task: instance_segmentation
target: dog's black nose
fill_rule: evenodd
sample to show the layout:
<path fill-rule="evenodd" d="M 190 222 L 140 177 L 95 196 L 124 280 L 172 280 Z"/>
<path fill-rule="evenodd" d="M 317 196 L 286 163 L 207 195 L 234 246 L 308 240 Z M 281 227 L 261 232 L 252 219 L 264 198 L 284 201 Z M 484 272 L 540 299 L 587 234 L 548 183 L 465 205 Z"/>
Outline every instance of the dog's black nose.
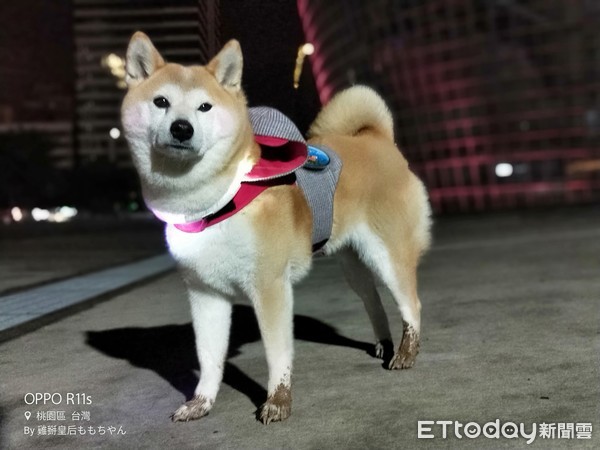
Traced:
<path fill-rule="evenodd" d="M 173 122 L 170 128 L 170 132 L 174 138 L 181 142 L 188 140 L 193 136 L 194 131 L 193 126 L 186 120 L 182 120 L 180 119 Z"/>

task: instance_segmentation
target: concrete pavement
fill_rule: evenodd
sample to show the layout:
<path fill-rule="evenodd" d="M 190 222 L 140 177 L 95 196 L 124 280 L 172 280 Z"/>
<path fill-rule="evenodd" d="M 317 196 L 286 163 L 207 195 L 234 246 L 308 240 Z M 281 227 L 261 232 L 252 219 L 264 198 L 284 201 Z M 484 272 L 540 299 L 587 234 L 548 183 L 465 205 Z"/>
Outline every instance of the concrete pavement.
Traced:
<path fill-rule="evenodd" d="M 147 214 L 140 214 L 119 218 L 106 216 L 79 218 L 71 222 L 61 223 L 21 223 L 1 228 L 0 240 L 0 295 L 16 292 L 34 286 L 95 271 L 155 255 L 166 250 L 160 224 Z"/>
<path fill-rule="evenodd" d="M 420 270 L 420 294 L 423 306 L 423 340 L 415 368 L 394 373 L 383 369 L 380 361 L 369 356 L 371 333 L 361 302 L 348 288 L 334 259 L 318 259 L 311 275 L 296 288 L 296 349 L 292 417 L 285 422 L 264 426 L 253 418 L 257 406 L 264 400 L 267 369 L 257 327 L 250 307 L 243 303 L 235 306 L 234 329 L 224 382 L 216 404 L 209 416 L 191 423 L 171 423 L 168 416 L 193 392 L 198 371 L 187 303 L 181 281 L 174 272 L 32 332 L 0 344 L 0 448 L 523 448 L 596 448 L 600 447 L 599 384 L 600 210 L 588 208 L 547 212 L 441 219 L 435 229 L 436 241 Z M 524 438 L 456 438 L 453 428 L 443 440 L 440 426 L 433 426 L 434 439 L 417 439 L 418 420 L 442 420 L 484 423 L 495 421 L 523 423 L 528 434 L 533 424 L 573 424 L 573 439 L 537 439 L 529 446 Z M 37 435 L 40 426 L 55 426 L 83 426 L 86 435 Z M 27 405 L 28 393 L 61 393 L 61 404 Z M 400 334 L 401 320 L 386 292 L 384 299 L 396 336 Z M 592 423 L 591 440 L 576 439 L 576 424 Z M 65 421 L 38 420 L 37 412 L 64 411 Z M 65 404 L 69 392 L 74 400 L 92 404 Z M 25 426 L 35 430 L 36 436 L 25 436 Z M 107 427 L 116 427 L 112 436 Z M 102 436 L 97 428 L 106 427 Z"/>

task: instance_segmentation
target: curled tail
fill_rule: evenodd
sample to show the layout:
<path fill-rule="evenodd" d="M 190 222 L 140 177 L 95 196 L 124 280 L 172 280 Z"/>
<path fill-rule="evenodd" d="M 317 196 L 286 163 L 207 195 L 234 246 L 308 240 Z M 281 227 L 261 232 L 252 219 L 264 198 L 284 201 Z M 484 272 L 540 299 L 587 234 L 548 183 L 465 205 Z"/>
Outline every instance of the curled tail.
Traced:
<path fill-rule="evenodd" d="M 373 89 L 360 85 L 356 85 L 338 93 L 325 105 L 311 126 L 308 133 L 309 137 L 323 136 L 328 134 L 349 135 L 355 135 L 364 130 L 369 130 L 377 132 L 394 141 L 393 120 L 391 113 L 384 101 Z"/>

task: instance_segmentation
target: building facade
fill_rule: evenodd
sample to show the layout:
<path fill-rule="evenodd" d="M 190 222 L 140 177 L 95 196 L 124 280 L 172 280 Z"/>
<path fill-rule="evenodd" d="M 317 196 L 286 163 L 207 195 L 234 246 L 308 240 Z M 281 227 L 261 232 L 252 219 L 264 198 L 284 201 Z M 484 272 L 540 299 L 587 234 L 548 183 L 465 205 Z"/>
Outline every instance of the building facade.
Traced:
<path fill-rule="evenodd" d="M 600 43 L 596 36 L 600 20 L 600 8 L 592 1 L 570 2 L 528 0 L 517 2 L 488 2 L 456 0 L 436 0 L 421 2 L 387 0 L 331 2 L 324 0 L 298 0 L 298 8 L 307 40 L 314 44 L 315 52 L 310 58 L 320 99 L 325 102 L 338 90 L 355 83 L 365 83 L 376 88 L 384 95 L 395 115 L 397 140 L 413 168 L 426 182 L 434 209 L 439 212 L 471 211 L 556 204 L 600 201 L 600 102 Z"/>

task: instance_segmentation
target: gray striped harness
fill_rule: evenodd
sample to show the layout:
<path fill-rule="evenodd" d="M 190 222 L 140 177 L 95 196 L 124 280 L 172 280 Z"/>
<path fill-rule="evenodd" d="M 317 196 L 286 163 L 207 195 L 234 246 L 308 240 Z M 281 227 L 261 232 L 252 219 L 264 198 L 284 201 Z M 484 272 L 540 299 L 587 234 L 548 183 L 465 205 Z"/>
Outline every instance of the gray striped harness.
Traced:
<path fill-rule="evenodd" d="M 311 147 L 326 154 L 330 161 L 325 166 L 314 169 L 307 163 L 294 170 L 298 184 L 306 199 L 312 213 L 313 220 L 312 237 L 313 251 L 317 254 L 322 254 L 323 247 L 331 235 L 333 224 L 333 202 L 335 192 L 342 166 L 342 162 L 338 154 L 331 149 L 324 146 L 308 146 L 302 135 L 292 121 L 282 113 L 272 108 L 264 107 L 249 108 L 249 114 L 254 134 L 258 136 L 270 136 L 304 144 L 307 148 L 307 156 Z M 284 173 L 279 176 L 289 175 Z"/>

